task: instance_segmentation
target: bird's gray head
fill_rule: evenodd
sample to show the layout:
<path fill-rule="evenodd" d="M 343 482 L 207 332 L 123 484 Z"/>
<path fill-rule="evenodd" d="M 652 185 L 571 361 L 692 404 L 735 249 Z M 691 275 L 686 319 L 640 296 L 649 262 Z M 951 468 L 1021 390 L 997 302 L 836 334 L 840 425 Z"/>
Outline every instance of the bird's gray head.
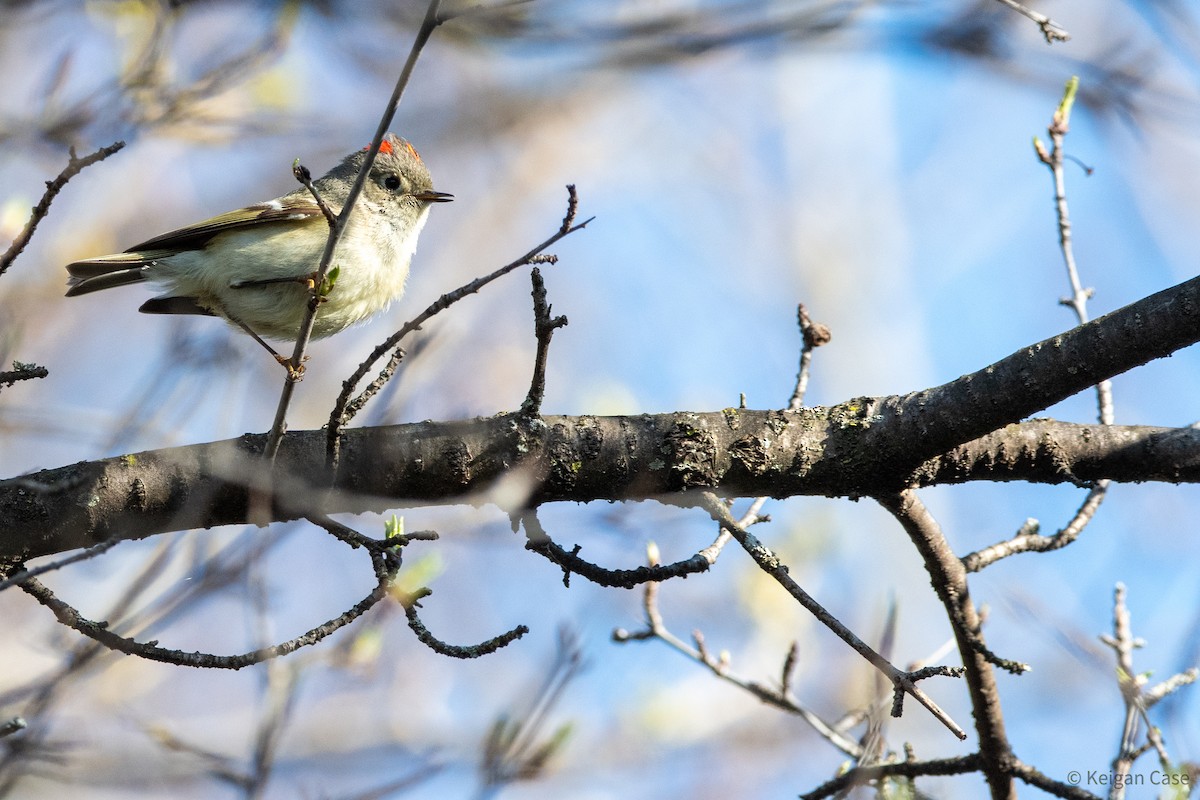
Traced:
<path fill-rule="evenodd" d="M 451 195 L 434 191 L 429 171 L 413 146 L 406 140 L 389 133 L 384 139 L 372 167 L 368 182 L 364 188 L 367 196 L 379 200 L 391 196 L 398 199 L 411 198 L 423 203 L 448 201 Z M 366 158 L 367 147 L 346 158 L 323 178 L 321 182 L 338 183 L 348 186 L 353 183 Z"/>

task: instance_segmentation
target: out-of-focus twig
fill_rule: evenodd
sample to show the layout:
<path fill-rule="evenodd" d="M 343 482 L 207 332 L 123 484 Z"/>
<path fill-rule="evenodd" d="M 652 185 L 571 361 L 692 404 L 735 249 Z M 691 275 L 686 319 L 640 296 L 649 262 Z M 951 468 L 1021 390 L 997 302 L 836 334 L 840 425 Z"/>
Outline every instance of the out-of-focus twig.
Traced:
<path fill-rule="evenodd" d="M 30 218 L 8 249 L 0 258 L 0 275 L 4 274 L 16 258 L 29 243 L 39 223 L 48 215 L 51 203 L 71 178 L 87 167 L 105 159 L 122 149 L 126 145 L 122 140 L 83 157 L 77 157 L 74 147 L 69 148 L 69 163 L 56 178 L 46 183 L 46 189 L 40 201 L 33 207 Z"/>
<path fill-rule="evenodd" d="M 1050 18 L 1023 5 L 1015 0 L 998 0 L 1004 4 L 1033 21 L 1037 24 L 1048 44 L 1052 44 L 1056 41 L 1067 41 L 1071 38 L 1069 33 Z"/>

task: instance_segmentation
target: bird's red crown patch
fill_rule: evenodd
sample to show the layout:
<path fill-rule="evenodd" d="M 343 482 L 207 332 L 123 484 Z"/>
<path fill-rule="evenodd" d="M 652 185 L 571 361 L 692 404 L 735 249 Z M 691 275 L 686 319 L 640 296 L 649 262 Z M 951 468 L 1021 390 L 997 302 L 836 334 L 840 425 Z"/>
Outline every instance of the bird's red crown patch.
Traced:
<path fill-rule="evenodd" d="M 398 139 L 413 158 L 419 161 L 421 160 L 419 155 L 411 143 L 403 139 Z M 381 144 L 379 152 L 385 154 L 394 154 L 394 149 L 391 142 L 385 138 Z M 363 148 L 364 152 L 370 149 L 370 144 Z"/>

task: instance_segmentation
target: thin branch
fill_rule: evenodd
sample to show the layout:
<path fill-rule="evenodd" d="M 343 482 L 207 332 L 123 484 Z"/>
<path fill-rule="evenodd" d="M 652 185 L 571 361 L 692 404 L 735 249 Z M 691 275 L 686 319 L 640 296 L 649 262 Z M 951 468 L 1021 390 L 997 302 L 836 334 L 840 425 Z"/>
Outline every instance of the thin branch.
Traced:
<path fill-rule="evenodd" d="M 410 628 L 421 642 L 438 654 L 461 659 L 471 659 L 490 654 L 519 639 L 529 632 L 529 628 L 523 624 L 519 625 L 507 632 L 475 645 L 462 646 L 445 643 L 431 633 L 417 615 L 416 609 L 420 606 L 419 600 L 432 593 L 428 588 L 417 591 L 407 598 L 401 600 Z"/>
<path fill-rule="evenodd" d="M 295 388 L 302 375 L 302 367 L 320 303 L 320 290 L 328 274 L 336 248 L 388 131 L 421 52 L 435 29 L 442 21 L 437 14 L 440 0 L 430 0 L 425 17 L 419 29 L 355 181 L 331 231 L 314 278 L 313 291 L 297 337 L 290 363 L 291 367 L 283 385 L 275 417 L 264 451 L 264 458 L 273 464 L 286 428 L 286 417 Z"/>
<path fill-rule="evenodd" d="M 0 372 L 0 387 L 10 387 L 19 382 L 29 380 L 48 378 L 49 372 L 47 368 L 34 364 L 29 364 L 13 361 L 13 370 Z"/>
<path fill-rule="evenodd" d="M 570 233 L 572 229 L 576 227 L 575 222 L 578 210 L 578 198 L 575 184 L 568 184 L 566 188 L 568 192 L 568 203 L 567 210 L 560 226 L 559 232 L 564 236 Z M 586 225 L 589 220 L 580 225 Z"/>
<path fill-rule="evenodd" d="M 74 554 L 34 568 L 24 568 L 0 582 L 0 591 L 3 591 L 26 580 L 49 572 L 58 570 L 71 564 L 97 557 L 106 552 L 123 540 L 119 536 L 113 536 L 106 540 Z"/>
<path fill-rule="evenodd" d="M 802 338 L 802 344 L 796 382 L 787 407 L 789 411 L 798 412 L 802 409 L 807 389 L 813 350 L 830 342 L 832 337 L 829 328 L 821 323 L 812 321 L 804 304 L 800 302 L 797 309 L 797 319 Z M 767 495 L 756 497 L 738 524 L 744 528 L 768 520 L 768 516 L 761 514 L 761 510 L 768 499 Z M 713 564 L 731 537 L 730 533 L 718 524 L 718 535 L 712 544 L 702 552 Z M 743 394 L 740 407 L 745 409 L 745 398 Z"/>
<path fill-rule="evenodd" d="M 420 588 L 411 592 L 402 591 L 394 582 L 401 565 L 399 551 L 412 540 L 434 540 L 438 535 L 430 531 L 397 534 L 381 541 L 371 539 L 327 517 L 316 516 L 311 519 L 337 538 L 356 547 L 364 546 L 371 555 L 381 590 L 392 595 L 404 609 L 410 628 L 421 642 L 439 654 L 462 659 L 477 658 L 494 652 L 529 633 L 529 627 L 522 625 L 476 645 L 460 646 L 447 644 L 432 634 L 420 619 L 416 611 L 420 605 L 419 601 L 433 593 L 429 588 Z"/>
<path fill-rule="evenodd" d="M 1048 130 L 1052 145 L 1048 159 L 1043 159 L 1054 178 L 1055 204 L 1060 245 L 1072 295 L 1060 302 L 1072 309 L 1080 325 L 1090 321 L 1086 303 L 1094 294 L 1094 289 L 1082 287 L 1073 249 L 1072 230 L 1067 199 L 1064 168 L 1065 136 L 1069 130 L 1070 116 L 1075 101 L 1079 82 L 1076 76 L 1066 82 L 1062 100 L 1055 112 Z M 1063 538 L 1052 546 L 1054 550 L 1075 540 L 1091 520 L 1106 496 L 1110 483 L 1106 480 L 1099 480 L 1091 489 L 1073 518 L 1058 534 Z M 1098 420 L 1102 425 L 1114 425 L 1115 415 L 1111 380 L 1103 380 L 1096 385 Z"/>
<path fill-rule="evenodd" d="M 831 330 L 822 323 L 811 321 L 804 303 L 799 303 L 797 309 L 797 318 L 802 337 L 802 343 L 799 368 L 794 390 L 788 404 L 789 411 L 798 411 L 803 405 L 808 383 L 812 352 L 815 348 L 829 343 L 832 338 Z"/>
<path fill-rule="evenodd" d="M 643 608 L 647 627 L 643 631 L 631 632 L 619 628 L 613 631 L 612 639 L 620 643 L 658 639 L 673 649 L 710 670 L 716 677 L 740 688 L 767 704 L 800 717 L 820 735 L 848 756 L 856 758 L 862 753 L 858 742 L 844 735 L 818 715 L 799 703 L 790 693 L 790 685 L 797 659 L 797 647 L 794 642 L 785 656 L 781 673 L 782 677 L 780 686 L 775 688 L 741 676 L 731 670 L 727 659 L 711 656 L 699 631 L 692 632 L 696 647 L 690 646 L 666 627 L 658 606 L 659 582 L 650 582 L 645 585 L 643 592 Z M 657 546 L 647 547 L 649 569 L 659 568 Z"/>
<path fill-rule="evenodd" d="M 761 510 L 769 498 L 765 496 L 759 496 L 754 499 L 738 523 L 741 527 L 746 528 L 757 523 L 769 521 L 770 517 L 761 514 Z M 699 555 L 703 556 L 710 564 L 714 563 L 732 537 L 730 533 L 718 524 L 718 534 L 712 544 L 700 551 Z"/>
<path fill-rule="evenodd" d="M 1052 795 L 1070 800 L 1101 800 L 1098 796 L 1075 785 L 1052 779 L 1032 766 L 1024 763 L 1017 759 L 1013 759 L 1011 768 L 1012 774 L 1031 786 L 1038 788 Z"/>
<path fill-rule="evenodd" d="M 1070 297 L 1062 299 L 1059 303 L 1072 309 L 1080 326 L 1089 322 L 1087 303 L 1094 295 L 1094 289 L 1083 287 L 1075 258 L 1065 179 L 1065 136 L 1069 129 L 1070 117 L 1076 97 L 1079 83 L 1077 76 L 1067 81 L 1062 98 L 1047 129 L 1052 146 L 1048 151 L 1041 140 L 1035 137 L 1034 145 L 1038 158 L 1050 171 L 1054 184 L 1055 206 L 1059 243 L 1071 293 Z M 978 571 L 1000 559 L 1022 552 L 1044 552 L 1061 548 L 1073 543 L 1090 522 L 1106 496 L 1111 482 L 1102 478 L 1095 482 L 1072 519 L 1052 537 L 1038 536 L 1036 522 L 1022 526 L 1015 537 L 967 555 L 963 560 L 969 572 Z M 1095 385 L 1099 424 L 1110 426 L 1116 422 L 1111 381 L 1106 379 Z"/>
<path fill-rule="evenodd" d="M 999 0 L 999 1 L 1037 23 L 1047 43 L 1052 44 L 1056 41 L 1067 41 L 1071 38 L 1069 33 L 1047 16 L 1028 8 L 1015 0 Z"/>
<path fill-rule="evenodd" d="M 966 733 L 926 694 L 917 686 L 914 674 L 905 672 L 897 668 L 862 640 L 802 589 L 790 576 L 787 568 L 776 555 L 733 519 L 724 503 L 710 493 L 705 492 L 701 506 L 740 544 L 759 566 L 823 624 L 879 670 L 891 681 L 895 692 L 892 716 L 900 716 L 903 694 L 911 695 L 960 740 L 966 740 Z M 951 674 L 956 674 L 953 668 L 948 668 Z"/>
<path fill-rule="evenodd" d="M 673 578 L 685 578 L 689 575 L 707 571 L 713 563 L 703 551 L 685 560 L 666 565 L 654 564 L 629 570 L 607 569 L 579 557 L 581 546 L 577 545 L 569 552 L 553 541 L 543 528 L 535 509 L 528 509 L 515 517 L 514 526 L 519 523 L 525 529 L 527 538 L 526 549 L 540 555 L 563 569 L 563 584 L 569 587 L 569 578 L 573 573 L 601 586 L 629 589 L 641 585 Z"/>
<path fill-rule="evenodd" d="M 338 218 L 315 187 L 310 170 L 297 159 L 293 165 L 293 175 L 309 192 L 325 218 L 332 232 L 338 230 Z"/>
<path fill-rule="evenodd" d="M 1035 149 L 1041 162 L 1047 166 L 1053 178 L 1059 243 L 1072 295 L 1059 302 L 1074 311 L 1078 323 L 1082 325 L 1090 321 L 1086 303 L 1094 296 L 1094 288 L 1083 288 L 1074 253 L 1071 224 L 1066 189 L 1064 163 L 1065 155 L 1065 136 L 1069 131 L 1070 117 L 1077 95 L 1079 83 L 1078 77 L 1072 77 L 1067 81 L 1062 98 L 1052 117 L 1052 121 L 1047 130 L 1052 145 L 1048 153 L 1041 141 L 1035 138 Z M 1114 420 L 1113 402 L 1110 382 L 1106 380 L 1097 384 L 1099 411 L 1099 421 L 1103 424 L 1112 424 Z"/>
<path fill-rule="evenodd" d="M 546 300 L 547 295 L 540 269 L 535 267 L 531 272 L 533 305 L 534 309 L 536 346 L 533 375 L 527 395 L 521 406 L 520 413 L 524 416 L 531 417 L 539 414 L 545 391 L 545 376 L 550 342 L 555 330 L 568 324 L 567 316 L 550 317 L 551 307 Z M 575 197 L 572 192 L 570 207 L 562 228 L 569 231 L 575 212 Z"/>
<path fill-rule="evenodd" d="M 1146 690 L 1142 693 L 1144 708 L 1149 709 L 1165 698 L 1184 686 L 1194 684 L 1200 677 L 1200 668 L 1193 666 L 1182 672 L 1178 673 Z"/>
<path fill-rule="evenodd" d="M 108 623 L 92 621 L 82 616 L 78 610 L 63 601 L 34 577 L 21 578 L 20 587 L 53 612 L 60 622 L 112 650 L 154 661 L 201 668 L 237 669 L 294 652 L 302 647 L 313 645 L 356 619 L 386 596 L 400 566 L 399 550 L 412 538 L 426 538 L 413 535 L 383 542 L 367 548 L 375 572 L 377 583 L 371 593 L 348 610 L 299 636 L 281 643 L 242 654 L 224 656 L 195 652 L 186 652 L 159 647 L 157 641 L 139 642 L 108 630 Z M 344 540 L 354 538 L 346 536 L 345 527 L 327 518 L 311 517 L 313 521 Z M 365 543 L 361 538 L 353 541 L 356 546 Z"/>
<path fill-rule="evenodd" d="M 68 164 L 55 179 L 46 182 L 46 189 L 40 201 L 32 209 L 30 218 L 4 254 L 0 258 L 0 275 L 3 275 L 28 244 L 41 221 L 48 215 L 51 204 L 57 195 L 71 179 L 85 168 L 105 159 L 122 149 L 126 144 L 122 141 L 118 141 L 81 158 L 77 157 L 74 147 L 70 147 Z"/>
<path fill-rule="evenodd" d="M 236 655 L 223 656 L 196 652 L 187 652 L 159 647 L 156 641 L 142 643 L 107 630 L 107 623 L 86 619 L 73 607 L 57 598 L 49 589 L 32 577 L 21 584 L 24 590 L 53 612 L 60 622 L 112 650 L 154 661 L 197 668 L 238 669 L 291 653 L 303 647 L 313 645 L 354 620 L 386 596 L 386 590 L 379 585 L 366 597 L 346 612 L 294 638 L 272 646 Z"/>
<path fill-rule="evenodd" d="M 940 776 L 963 774 L 980 771 L 980 760 L 977 753 L 964 756 L 944 759 L 935 759 L 923 761 L 905 761 L 852 768 L 815 789 L 799 796 L 805 800 L 819 800 L 837 795 L 857 786 L 891 776 L 901 777 Z"/>
<path fill-rule="evenodd" d="M 639 585 L 705 572 L 710 569 L 712 562 L 702 554 L 697 554 L 687 559 L 670 564 L 651 567 L 644 566 L 632 569 L 607 569 L 579 557 L 580 546 L 576 545 L 571 551 L 567 551 L 547 537 L 530 538 L 526 545 L 526 549 L 538 554 L 562 568 L 564 585 L 569 585 L 569 575 L 577 574 L 589 581 L 601 586 L 616 588 L 633 588 Z"/>
<path fill-rule="evenodd" d="M 1026 520 L 1014 537 L 970 553 L 961 559 L 967 572 L 976 572 L 1006 557 L 1025 552 L 1047 552 L 1062 548 L 1074 542 L 1091 519 L 1105 496 L 1105 492 L 1100 490 L 1102 484 L 1105 491 L 1111 481 L 1102 478 L 1089 493 L 1075 515 L 1066 526 L 1050 536 L 1040 535 L 1040 524 L 1035 520 Z"/>
<path fill-rule="evenodd" d="M 1157 753 L 1161 769 L 1170 772 L 1173 767 L 1160 730 L 1149 718 L 1148 711 L 1150 707 L 1172 692 L 1195 681 L 1200 671 L 1195 667 L 1173 676 L 1148 691 L 1143 689 L 1149 676 L 1136 673 L 1133 662 L 1133 651 L 1146 645 L 1144 641 L 1133 636 L 1130 613 L 1126 601 L 1126 587 L 1118 582 L 1114 591 L 1113 616 L 1113 635 L 1100 635 L 1100 640 L 1114 651 L 1117 662 L 1116 676 L 1125 707 L 1125 716 L 1119 748 L 1111 767 L 1112 774 L 1123 778 L 1129 775 L 1135 761 L 1144 753 L 1152 749 Z M 1114 781 L 1110 798 L 1123 798 L 1125 781 Z M 1146 725 L 1146 742 L 1139 747 L 1137 739 L 1141 722 Z"/>

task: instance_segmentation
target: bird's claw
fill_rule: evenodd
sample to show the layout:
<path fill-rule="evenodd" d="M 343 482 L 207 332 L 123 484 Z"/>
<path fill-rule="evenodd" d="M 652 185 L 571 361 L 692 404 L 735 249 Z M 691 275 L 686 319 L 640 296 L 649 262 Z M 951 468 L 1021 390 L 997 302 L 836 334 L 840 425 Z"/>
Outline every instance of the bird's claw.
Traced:
<path fill-rule="evenodd" d="M 295 365 L 290 357 L 285 357 L 275 353 L 275 358 L 280 365 L 284 367 L 288 374 L 289 381 L 297 382 L 301 381 L 306 370 L 304 363 L 308 360 L 308 356 L 304 356 L 300 365 Z"/>

